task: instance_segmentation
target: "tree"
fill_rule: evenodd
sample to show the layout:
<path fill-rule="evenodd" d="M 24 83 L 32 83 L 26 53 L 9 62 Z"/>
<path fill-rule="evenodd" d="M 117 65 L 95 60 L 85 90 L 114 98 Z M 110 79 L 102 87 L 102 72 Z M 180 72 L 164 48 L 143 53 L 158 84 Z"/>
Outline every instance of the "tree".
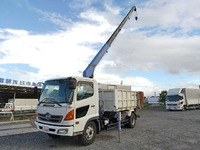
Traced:
<path fill-rule="evenodd" d="M 165 100 L 167 93 L 167 91 L 165 90 L 163 91 L 161 91 L 159 101 L 160 103 L 164 103 L 165 106 Z"/>

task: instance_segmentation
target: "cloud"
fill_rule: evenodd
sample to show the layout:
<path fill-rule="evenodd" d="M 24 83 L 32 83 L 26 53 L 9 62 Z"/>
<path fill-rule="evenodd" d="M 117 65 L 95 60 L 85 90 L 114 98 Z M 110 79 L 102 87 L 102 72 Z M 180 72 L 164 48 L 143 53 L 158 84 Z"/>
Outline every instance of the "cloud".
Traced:
<path fill-rule="evenodd" d="M 24 30 L 20 30 L 10 29 L 0 29 L 0 39 L 5 40 L 12 39 L 16 38 L 14 39 L 18 38 L 23 37 L 28 35 L 28 31 Z"/>
<path fill-rule="evenodd" d="M 108 34 L 104 32 L 108 30 L 112 27 L 106 20 L 103 20 L 103 17 L 96 12 L 91 9 L 84 12 L 79 15 L 84 20 L 72 22 L 69 28 L 62 29 L 57 32 L 46 34 L 33 34 L 30 32 L 25 30 L 5 29 L 0 29 L 0 38 L 4 40 L 0 44 L 2 59 L 0 59 L 0 64 L 17 64 L 15 63 L 23 64 L 27 64 L 34 68 L 38 68 L 40 70 L 34 74 L 33 72 L 27 73 L 33 78 L 40 80 L 45 80 L 49 78 L 60 76 L 68 76 L 77 75 L 82 76 L 81 72 L 85 69 L 90 61 L 97 52 L 96 49 L 96 45 L 101 45 L 105 41 L 105 37 Z M 65 22 L 67 22 L 64 17 L 63 22 L 61 22 L 50 18 L 52 17 L 58 18 L 58 20 L 62 20 L 62 16 L 58 14 L 52 15 L 52 13 L 42 12 L 45 17 L 54 23 L 60 26 L 64 25 Z M 89 16 L 90 19 L 86 19 L 85 15 L 89 14 L 90 11 L 92 15 Z"/>
<path fill-rule="evenodd" d="M 157 83 L 155 83 L 146 78 L 142 77 L 135 76 L 127 77 L 120 77 L 119 75 L 110 73 L 103 74 L 101 71 L 101 69 L 97 69 L 95 75 L 95 77 L 99 83 L 116 84 L 120 84 L 122 83 L 124 85 L 130 85 L 132 90 L 137 91 L 143 91 L 145 95 L 145 96 L 149 96 L 154 95 L 154 91 L 155 93 L 156 91 L 157 95 L 163 90 L 157 86 Z"/>
<path fill-rule="evenodd" d="M 54 24 L 58 25 L 58 26 L 62 28 L 60 29 L 65 29 L 70 26 L 70 25 L 72 22 L 73 21 L 69 18 L 65 18 L 67 17 L 61 15 L 61 14 L 53 12 L 48 12 L 35 8 L 33 8 L 33 10 L 40 14 L 42 17 L 41 16 L 40 20 L 45 21 L 47 20 Z"/>
<path fill-rule="evenodd" d="M 0 67 L 0 72 L 6 72 L 6 69 Z"/>
<path fill-rule="evenodd" d="M 110 52 L 107 58 L 113 65 L 108 64 L 105 68 L 105 71 L 109 71 L 112 67 L 112 71 L 119 72 L 120 69 L 122 72 L 130 69 L 144 71 L 149 72 L 154 71 L 158 69 L 164 69 L 168 73 L 173 74 L 177 74 L 183 72 L 196 72 L 200 71 L 200 67 L 199 58 L 200 54 L 198 41 L 200 41 L 200 37 L 196 36 L 190 37 L 182 37 L 177 38 L 169 36 L 157 36 L 149 37 L 145 36 L 139 37 L 137 32 L 134 36 L 134 34 L 128 35 L 128 33 L 125 33 L 119 37 L 109 52 Z"/>
<path fill-rule="evenodd" d="M 125 74 L 129 70 L 137 70 L 147 72 L 152 72 L 160 69 L 165 70 L 166 73 L 170 74 L 191 73 L 199 73 L 200 69 L 199 60 L 199 44 L 200 36 L 192 34 L 197 34 L 200 32 L 199 28 L 200 22 L 200 16 L 198 8 L 199 1 L 193 0 L 192 3 L 184 0 L 180 1 L 164 0 L 165 1 L 152 0 L 144 3 L 139 6 L 138 11 L 139 20 L 136 22 L 132 18 L 128 21 L 122 34 L 119 35 L 110 49 L 105 61 L 103 70 L 107 73 L 110 71 L 117 73 Z"/>
<path fill-rule="evenodd" d="M 93 1 L 89 0 L 83 0 L 85 1 L 81 0 L 73 0 L 70 4 L 69 3 L 70 7 L 75 9 L 82 8 L 87 8 L 91 6 L 93 4 L 98 2 L 98 0 L 91 0 Z"/>
<path fill-rule="evenodd" d="M 164 0 L 160 1 L 158 0 L 151 0 L 144 3 L 141 3 L 138 9 L 139 19 L 140 17 L 140 22 L 139 24 L 144 27 L 159 27 L 156 29 L 160 30 L 165 29 L 169 31 L 173 28 L 180 29 L 182 33 L 184 33 L 198 29 L 199 31 L 200 19 L 200 15 L 198 6 L 200 5 L 200 1 L 196 0 L 186 1 L 188 0 L 181 0 L 177 1 L 171 0 Z"/>
<path fill-rule="evenodd" d="M 128 73 L 131 69 L 143 72 L 152 72 L 156 70 L 164 70 L 165 73 L 175 75 L 182 73 L 200 74 L 200 68 L 199 58 L 200 54 L 199 47 L 200 36 L 196 33 L 199 33 L 200 21 L 199 6 L 200 2 L 196 0 L 187 1 L 185 0 L 176 1 L 172 0 L 150 0 L 139 4 L 138 9 L 138 14 L 139 20 L 136 22 L 132 16 L 118 36 L 105 56 L 95 71 L 95 77 L 99 82 L 106 83 L 115 83 L 120 84 L 122 80 L 126 84 L 131 84 L 134 89 L 143 90 L 149 93 L 156 91 L 161 91 L 157 84 L 149 79 L 144 77 Z M 45 34 L 33 34 L 29 31 L 24 30 L 4 29 L 0 29 L 0 39 L 2 39 L 0 43 L 0 64 L 15 63 L 27 64 L 31 67 L 38 68 L 38 72 L 20 72 L 23 74 L 29 74 L 32 79 L 43 80 L 50 78 L 62 76 L 82 75 L 81 73 L 87 66 L 101 47 L 106 41 L 124 17 L 120 13 L 124 10 L 110 2 L 101 3 L 101 9 L 92 6 L 97 2 L 96 0 L 91 3 L 91 1 L 74 1 L 71 4 L 77 3 L 76 7 L 88 9 L 81 9 L 79 14 L 75 20 L 55 12 L 48 12 L 34 8 L 35 11 L 43 16 L 44 21 L 49 21 L 61 28 L 56 32 Z"/>
<path fill-rule="evenodd" d="M 128 83 L 132 85 L 144 87 L 155 87 L 155 83 L 152 82 L 145 78 L 141 77 L 126 77 L 124 80 L 124 82 Z"/>
<path fill-rule="evenodd" d="M 14 63 L 28 64 L 32 67 L 39 68 L 40 71 L 37 74 L 37 78 L 43 79 L 50 76 L 69 75 L 76 74 L 82 67 L 86 66 L 86 62 L 85 62 L 90 55 L 93 54 L 92 50 L 85 46 L 80 45 L 78 40 L 74 41 L 74 36 L 71 32 L 61 33 L 57 33 L 49 35 L 32 35 L 29 33 L 25 36 L 19 36 L 18 32 L 17 30 L 15 38 L 11 38 L 2 42 L 0 46 L 2 50 L 5 54 L 4 58 L 0 60 L 1 64 L 11 63 L 16 64 Z M 12 30 L 11 34 L 14 34 L 14 31 Z M 8 33 L 8 38 L 10 35 Z M 77 62 L 81 62 L 80 64 Z"/>

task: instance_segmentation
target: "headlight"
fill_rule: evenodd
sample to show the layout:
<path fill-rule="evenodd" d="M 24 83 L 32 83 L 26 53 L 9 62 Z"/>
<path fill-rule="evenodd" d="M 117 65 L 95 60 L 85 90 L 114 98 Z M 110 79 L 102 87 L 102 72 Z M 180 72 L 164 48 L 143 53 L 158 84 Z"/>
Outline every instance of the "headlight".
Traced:
<path fill-rule="evenodd" d="M 59 132 L 57 133 L 62 134 L 67 134 L 68 133 L 68 129 L 61 129 L 57 131 Z"/>

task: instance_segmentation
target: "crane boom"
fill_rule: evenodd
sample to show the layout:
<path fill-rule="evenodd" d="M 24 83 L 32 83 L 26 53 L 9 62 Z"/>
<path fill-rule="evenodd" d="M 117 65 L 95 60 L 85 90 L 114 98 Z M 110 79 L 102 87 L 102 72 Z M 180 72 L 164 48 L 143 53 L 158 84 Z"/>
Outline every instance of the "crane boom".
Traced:
<path fill-rule="evenodd" d="M 113 33 L 108 40 L 103 46 L 91 62 L 84 71 L 83 73 L 83 77 L 87 77 L 92 78 L 94 77 L 94 71 L 96 67 L 102 58 L 107 52 L 113 41 L 114 41 L 118 34 L 121 30 L 124 25 L 129 18 L 133 11 L 136 11 L 136 7 L 134 5 L 125 17 L 117 28 Z M 137 20 L 137 16 L 135 19 Z"/>

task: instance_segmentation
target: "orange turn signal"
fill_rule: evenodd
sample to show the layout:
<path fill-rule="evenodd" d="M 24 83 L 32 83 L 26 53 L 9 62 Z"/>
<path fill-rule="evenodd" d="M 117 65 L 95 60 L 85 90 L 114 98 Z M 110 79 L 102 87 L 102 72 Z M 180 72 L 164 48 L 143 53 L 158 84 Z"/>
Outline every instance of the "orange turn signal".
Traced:
<path fill-rule="evenodd" d="M 74 110 L 71 110 L 66 116 L 64 120 L 73 120 L 74 118 Z"/>

